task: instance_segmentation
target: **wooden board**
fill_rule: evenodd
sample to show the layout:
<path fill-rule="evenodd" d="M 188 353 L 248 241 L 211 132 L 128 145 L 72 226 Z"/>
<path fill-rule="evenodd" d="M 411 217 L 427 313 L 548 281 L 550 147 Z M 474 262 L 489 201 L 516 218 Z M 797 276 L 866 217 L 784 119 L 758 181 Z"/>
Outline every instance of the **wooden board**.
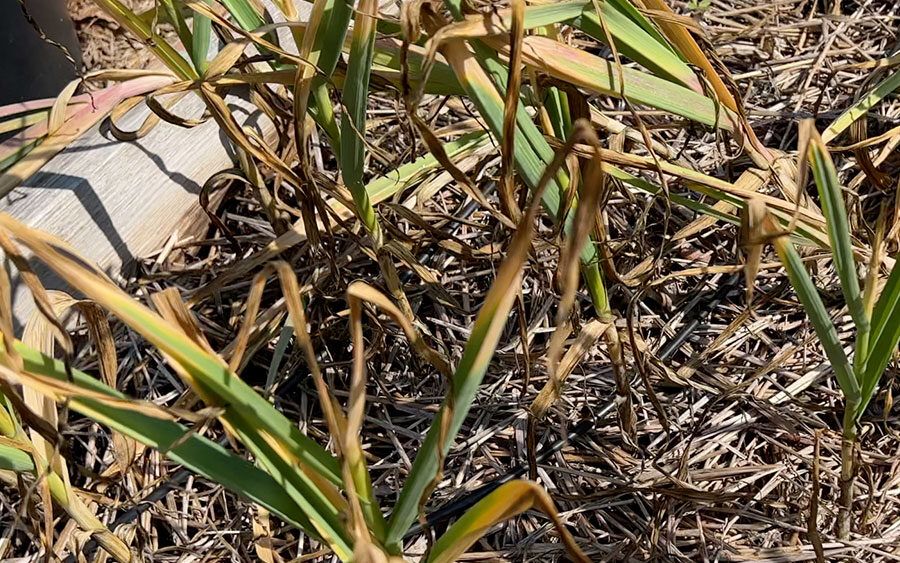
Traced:
<path fill-rule="evenodd" d="M 160 248 L 175 231 L 205 218 L 198 205 L 198 193 L 204 182 L 215 172 L 233 166 L 230 145 L 212 120 L 191 130 L 161 123 L 142 139 L 127 143 L 117 141 L 101 126 L 86 134 L 49 162 L 40 171 L 0 200 L 0 212 L 6 212 L 29 225 L 57 235 L 114 277 L 136 259 Z M 262 138 L 270 138 L 275 128 L 247 100 L 230 95 L 227 100 L 236 117 L 245 127 L 254 127 Z M 18 334 L 34 309 L 34 303 L 12 267 L 6 263 L 13 285 L 13 310 Z M 185 117 L 199 117 L 205 105 L 194 95 L 189 95 L 172 108 L 174 114 Z M 66 285 L 39 264 L 32 264 L 48 289 L 66 289 Z M 150 111 L 144 108 L 133 112 L 119 124 L 124 129 L 135 130 Z M 310 17 L 312 3 L 302 0 L 294 0 L 301 20 Z M 296 53 L 288 28 L 280 28 L 278 32 L 287 50 Z M 271 0 L 262 0 L 274 21 L 285 21 Z M 211 57 L 220 46 L 211 46 Z"/>
<path fill-rule="evenodd" d="M 142 139 L 132 142 L 118 142 L 101 125 L 76 141 L 0 201 L 0 211 L 8 213 L 29 225 L 57 235 L 114 277 L 137 258 L 160 248 L 173 232 L 199 217 L 198 194 L 203 184 L 214 172 L 233 166 L 230 151 L 216 124 L 211 121 L 189 130 L 162 122 Z M 7 263 L 13 285 L 13 307 L 18 333 L 34 308 L 33 301 L 14 269 Z M 195 95 L 188 95 L 176 105 L 174 110 L 179 116 L 199 117 L 204 105 Z M 66 285 L 39 264 L 33 264 L 47 288 L 66 289 Z M 136 110 L 121 122 L 124 129 L 137 129 L 149 110 Z M 249 105 L 237 99 L 229 99 L 245 122 L 257 122 L 256 117 L 247 113 Z"/>

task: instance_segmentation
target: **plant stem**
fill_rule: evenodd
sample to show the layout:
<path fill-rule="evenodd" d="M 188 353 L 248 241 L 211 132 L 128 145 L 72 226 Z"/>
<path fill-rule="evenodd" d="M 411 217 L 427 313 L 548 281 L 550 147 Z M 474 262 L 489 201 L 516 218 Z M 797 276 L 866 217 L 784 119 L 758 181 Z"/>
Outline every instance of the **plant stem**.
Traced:
<path fill-rule="evenodd" d="M 635 443 L 637 436 L 634 408 L 631 395 L 631 384 L 626 372 L 624 355 L 617 327 L 615 325 L 615 319 L 612 315 L 600 318 L 610 321 L 610 325 L 604 333 L 604 338 L 607 344 L 616 384 L 616 401 L 621 430 L 623 434 L 631 445 Z"/>
<path fill-rule="evenodd" d="M 608 349 L 615 379 L 619 420 L 622 432 L 631 441 L 635 440 L 637 435 L 634 409 L 631 397 L 631 384 L 626 372 L 624 354 L 615 321 L 615 316 L 610 305 L 606 289 L 598 268 L 590 268 L 583 265 L 582 269 L 597 317 L 602 320 L 611 322 L 608 329 L 603 333 Z"/>
<path fill-rule="evenodd" d="M 375 250 L 378 264 L 381 270 L 386 286 L 403 314 L 409 321 L 414 323 L 416 319 L 415 314 L 404 291 L 402 282 L 399 277 L 396 267 L 393 262 L 393 258 L 387 250 L 383 248 L 383 245 L 379 245 Z"/>
<path fill-rule="evenodd" d="M 855 402 L 848 401 L 845 407 L 841 451 L 840 496 L 840 503 L 837 524 L 838 539 L 847 540 L 850 534 L 851 512 L 854 494 L 855 469 L 854 462 L 854 452 L 856 444 L 856 410 L 859 405 Z"/>

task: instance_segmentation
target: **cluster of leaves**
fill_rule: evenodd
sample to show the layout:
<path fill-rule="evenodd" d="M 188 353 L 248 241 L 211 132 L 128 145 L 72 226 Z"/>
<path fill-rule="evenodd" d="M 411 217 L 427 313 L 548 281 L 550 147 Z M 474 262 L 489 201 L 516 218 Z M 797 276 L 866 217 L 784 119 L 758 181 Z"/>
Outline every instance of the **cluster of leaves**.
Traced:
<path fill-rule="evenodd" d="M 347 289 L 354 357 L 350 397 L 343 408 L 323 380 L 307 330 L 300 287 L 286 263 L 267 264 L 254 280 L 238 342 L 227 362 L 212 350 L 178 293 L 168 290 L 152 297 L 157 313 L 136 302 L 59 241 L 6 217 L 0 217 L 0 245 L 20 268 L 47 318 L 55 318 L 53 300 L 29 272 L 19 246 L 24 246 L 92 302 L 119 318 L 164 354 L 187 385 L 213 412 L 227 433 L 247 448 L 253 463 L 183 426 L 184 416 L 116 392 L 114 374 L 101 382 L 14 339 L 7 279 L 0 294 L 3 339 L 0 468 L 39 475 L 48 492 L 118 560 L 129 560 L 127 548 L 80 507 L 58 455 L 24 430 L 35 423 L 42 439 L 52 436 L 52 425 L 19 419 L 31 411 L 18 400 L 17 385 L 56 400 L 137 443 L 156 448 L 175 461 L 241 495 L 315 537 L 343 560 L 382 561 L 402 557 L 402 539 L 415 521 L 474 400 L 517 294 L 539 207 L 558 224 L 565 243 L 561 259 L 564 293 L 548 358 L 551 379 L 533 410 L 541 414 L 556 397 L 572 359 L 562 351 L 580 272 L 598 318 L 591 334 L 605 337 L 620 388 L 619 416 L 625 433 L 633 432 L 621 349 L 601 270 L 603 229 L 595 221 L 606 182 L 618 182 L 632 190 L 663 197 L 705 215 L 691 226 L 694 232 L 715 219 L 740 224 L 741 211 L 766 206 L 756 234 L 789 228 L 797 241 L 832 249 L 859 332 L 855 367 L 851 368 L 806 272 L 785 236 L 774 239 L 847 394 L 850 425 L 860 416 L 900 338 L 893 320 L 900 284 L 892 278 L 873 315 L 856 283 L 854 253 L 864 252 L 850 240 L 840 192 L 820 140 L 808 145 L 824 211 L 756 191 L 770 181 L 787 194 L 798 191 L 794 170 L 755 138 L 726 82 L 689 32 L 692 23 L 672 13 L 662 0 L 642 0 L 642 10 L 626 0 L 575 0 L 530 4 L 513 0 L 509 8 L 470 14 L 462 0 L 405 3 L 399 16 L 378 13 L 377 1 L 317 0 L 302 14 L 291 0 L 276 0 L 269 20 L 250 0 L 160 0 L 158 9 L 137 15 L 117 0 L 94 1 L 152 50 L 167 69 L 146 99 L 155 119 L 190 127 L 199 122 L 170 113 L 169 99 L 195 92 L 238 150 L 242 179 L 254 188 L 276 234 L 271 248 L 283 249 L 306 237 L 317 237 L 320 225 L 355 215 L 379 264 L 390 297 L 358 281 Z M 464 192 L 515 233 L 456 367 L 430 347 L 418 329 L 395 266 L 396 255 L 380 222 L 377 204 L 404 189 L 428 170 L 444 168 Z M 367 302 L 399 324 L 424 362 L 449 379 L 448 391 L 388 519 L 373 491 L 360 444 L 366 373 L 362 334 L 362 305 Z M 305 355 L 334 445 L 334 454 L 299 431 L 293 423 L 239 377 L 249 329 L 256 320 L 263 283 L 273 274 L 280 282 L 296 340 Z M 584 95 L 618 98 L 629 108 L 650 107 L 732 137 L 757 166 L 732 184 L 661 158 L 636 113 L 637 130 L 617 124 L 642 142 L 648 156 L 605 150 L 596 138 Z M 511 481 L 468 511 L 431 547 L 427 561 L 453 561 L 494 524 L 535 506 L 548 514 L 574 559 L 586 559 L 560 520 L 547 494 L 533 482 Z M 430 153 L 366 183 L 366 115 L 368 95 L 375 86 L 399 91 L 409 119 Z M 416 111 L 423 96 L 463 96 L 473 104 L 487 129 L 446 143 L 439 140 Z M 486 145 L 491 137 L 502 149 L 498 210 L 454 162 Z M 246 87 L 263 114 L 284 126 L 277 149 L 238 122 L 225 100 L 230 90 Z M 26 126 L 38 123 L 32 112 L 49 112 L 51 125 L 23 150 L 64 142 L 51 134 L 63 129 L 74 86 L 62 103 L 20 108 Z M 338 165 L 339 183 L 310 168 L 307 149 L 311 127 L 320 128 Z M 295 191 L 302 218 L 293 226 L 262 178 L 267 172 Z M 563 30 L 575 30 L 610 47 L 612 61 L 576 48 L 561 39 Z M 155 34 L 159 20 L 173 25 L 187 56 Z M 240 276 L 270 260 L 272 252 L 250 257 L 228 275 Z M 855 118 L 842 116 L 827 133 L 834 137 Z M 686 193 L 669 192 L 665 177 L 680 179 Z M 624 169 L 649 172 L 663 181 L 661 186 Z M 68 342 L 61 326 L 50 323 L 58 341 Z M 551 80 L 523 82 L 523 72 Z"/>

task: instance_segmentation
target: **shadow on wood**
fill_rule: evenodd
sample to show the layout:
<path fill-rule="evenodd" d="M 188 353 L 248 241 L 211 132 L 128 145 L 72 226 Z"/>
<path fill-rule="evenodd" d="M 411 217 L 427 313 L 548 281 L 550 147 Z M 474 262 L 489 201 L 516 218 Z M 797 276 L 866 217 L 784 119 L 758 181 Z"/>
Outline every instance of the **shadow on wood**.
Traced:
<path fill-rule="evenodd" d="M 27 179 L 0 200 L 0 209 L 31 226 L 59 236 L 89 260 L 114 277 L 135 260 L 161 247 L 174 232 L 183 232 L 203 219 L 198 204 L 198 195 L 204 182 L 215 172 L 233 166 L 232 150 L 214 122 L 210 121 L 189 130 L 162 122 L 143 138 L 132 142 L 116 141 L 104 127 L 98 127 L 76 141 L 46 164 L 40 172 Z M 13 268 L 10 273 L 13 284 L 13 309 L 18 333 L 34 308 L 33 300 Z M 264 137 L 268 127 L 245 101 L 235 98 L 228 100 L 246 125 L 256 127 Z M 174 107 L 179 115 L 200 115 L 204 106 L 198 98 L 189 95 Z M 66 284 L 38 265 L 33 265 L 48 288 L 67 290 Z M 146 116 L 148 109 L 134 111 L 119 124 L 123 128 L 137 128 Z"/>

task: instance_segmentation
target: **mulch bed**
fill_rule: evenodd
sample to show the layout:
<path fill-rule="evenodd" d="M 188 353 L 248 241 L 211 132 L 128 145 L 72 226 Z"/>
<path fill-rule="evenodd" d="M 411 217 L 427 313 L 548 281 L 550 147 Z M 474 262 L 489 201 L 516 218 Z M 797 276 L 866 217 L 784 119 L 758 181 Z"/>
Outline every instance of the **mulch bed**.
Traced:
<path fill-rule="evenodd" d="M 650 276 L 639 284 L 609 282 L 634 380 L 632 396 L 637 423 L 636 441 L 623 437 L 613 410 L 536 470 L 581 546 L 596 560 L 649 561 L 804 561 L 817 559 L 809 519 L 813 510 L 824 560 L 889 561 L 900 559 L 900 420 L 891 400 L 900 385 L 893 365 L 863 421 L 852 540 L 839 543 L 834 534 L 840 464 L 841 394 L 808 320 L 772 254 L 767 256 L 749 308 L 741 279 L 665 362 L 654 356 L 691 318 L 690 302 L 707 302 L 732 275 L 704 273 L 702 267 L 740 264 L 737 228 L 722 222 L 671 245 L 671 235 L 695 219 L 693 213 L 620 188 L 612 193 L 605 207 L 615 266 L 624 278 L 648 256 L 655 256 Z M 900 5 L 890 0 L 843 2 L 714 0 L 705 6 L 680 6 L 703 24 L 709 44 L 732 74 L 758 136 L 765 145 L 788 152 L 796 148 L 797 120 L 812 115 L 823 128 L 880 76 L 861 64 L 897 53 Z M 112 481 L 98 479 L 109 434 L 86 420 L 71 419 L 68 433 L 83 470 L 79 486 L 107 497 L 99 511 L 108 522 L 123 518 L 136 548 L 153 561 L 254 560 L 254 509 L 215 485 L 179 472 L 155 452 L 146 451 L 131 470 Z M 527 462 L 528 406 L 547 379 L 542 362 L 555 321 L 557 249 L 547 222 L 525 272 L 522 303 L 516 309 L 430 504 L 429 510 Z M 371 315 L 366 321 L 370 377 L 365 437 L 376 493 L 390 505 L 444 393 L 444 381 L 416 361 L 400 331 Z M 441 292 L 413 275 L 406 279 L 406 289 L 431 342 L 456 361 L 501 257 L 489 252 L 456 254 L 437 248 L 427 231 L 387 204 L 380 208 L 393 235 L 408 242 L 419 257 L 430 252 Z M 362 278 L 378 285 L 379 269 L 360 249 L 359 234 L 337 231 L 317 248 L 304 243 L 283 254 L 310 290 L 308 309 L 317 354 L 339 397 L 346 397 L 351 354 L 343 294 L 349 281 Z M 199 291 L 274 237 L 254 198 L 236 186 L 218 212 L 232 239 L 213 228 L 203 240 L 177 238 L 143 263 L 128 287 L 140 299 L 164 287 L 178 287 L 186 296 Z M 270 391 L 276 404 L 313 436 L 328 440 L 299 350 L 276 357 L 277 326 L 256 352 L 242 377 Z M 555 441 L 583 418 L 596 416 L 615 396 L 615 385 L 605 345 L 594 345 L 567 380 L 561 399 L 536 428 L 539 445 Z M 474 547 L 465 560 L 554 561 L 566 557 L 546 518 L 529 512 L 498 529 Z M 186 391 L 157 353 L 124 327 L 117 327 L 121 388 L 131 395 L 171 406 Z M 145 66 L 149 55 L 85 0 L 71 1 L 88 68 Z M 750 165 L 708 132 L 690 127 L 653 128 L 654 115 L 644 115 L 655 135 L 695 169 L 732 181 Z M 477 209 L 462 226 L 449 220 L 464 204 L 464 196 L 449 187 L 415 207 L 429 227 L 452 234 L 472 250 L 508 240 L 508 232 Z M 214 347 L 225 348 L 236 336 L 250 279 L 243 276 L 193 308 Z M 834 153 L 844 186 L 859 195 L 850 219 L 860 232 L 873 222 L 883 201 L 893 206 L 895 194 L 873 186 L 856 163 L 856 154 Z M 374 98 L 370 137 L 385 156 L 421 152 L 394 100 Z M 812 254 L 812 267 L 826 303 L 848 331 L 851 326 L 830 260 Z M 278 557 L 288 562 L 316 549 L 300 532 L 272 521 L 271 536 Z M 870 113 L 867 135 L 874 136 L 900 123 L 900 103 L 894 97 Z M 877 167 L 896 183 L 900 162 L 896 136 L 868 152 Z M 469 172 L 483 187 L 497 177 L 499 151 L 491 150 Z M 445 125 L 471 119 L 465 105 L 455 101 L 440 109 Z M 280 315 L 279 289 L 271 283 L 261 311 Z M 599 100 L 606 114 L 628 122 L 632 117 L 615 101 Z M 24 530 L 12 532 L 17 554 L 35 555 Z M 581 301 L 581 323 L 591 319 L 589 302 Z M 438 110 L 442 100 L 431 100 L 422 115 Z M 4 495 L 2 502 L 10 511 L 22 506 Z M 900 250 L 897 237 L 887 241 L 890 254 Z M 81 366 L 91 370 L 91 355 L 85 350 Z M 425 550 L 423 539 L 408 552 Z"/>

